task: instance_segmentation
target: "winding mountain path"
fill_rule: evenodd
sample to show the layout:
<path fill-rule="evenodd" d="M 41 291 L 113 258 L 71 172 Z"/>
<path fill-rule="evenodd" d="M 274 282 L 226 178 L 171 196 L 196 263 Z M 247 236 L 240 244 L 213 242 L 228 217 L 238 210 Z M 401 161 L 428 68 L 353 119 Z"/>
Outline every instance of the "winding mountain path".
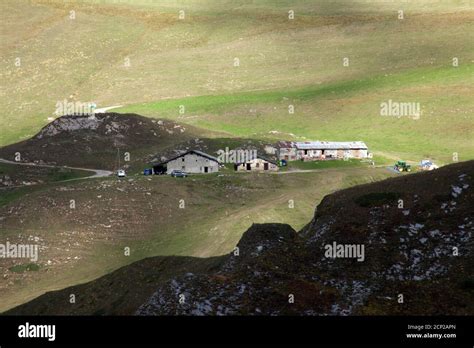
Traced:
<path fill-rule="evenodd" d="M 114 173 L 111 171 L 99 169 L 95 169 L 75 167 L 63 166 L 43 164 L 40 164 L 28 162 L 19 162 L 11 161 L 0 158 L 0 163 L 1 163 L 30 166 L 42 167 L 53 168 L 64 168 L 74 170 L 80 170 L 85 171 L 94 172 L 94 175 L 78 178 L 63 180 L 63 181 L 70 181 L 86 179 L 94 178 L 105 177 L 112 175 Z"/>

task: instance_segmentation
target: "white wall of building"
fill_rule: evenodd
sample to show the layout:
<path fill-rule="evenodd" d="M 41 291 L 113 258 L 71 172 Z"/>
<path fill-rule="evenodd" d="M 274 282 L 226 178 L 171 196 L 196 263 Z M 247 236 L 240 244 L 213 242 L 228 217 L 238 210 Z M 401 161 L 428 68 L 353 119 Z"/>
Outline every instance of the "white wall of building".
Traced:
<path fill-rule="evenodd" d="M 202 156 L 193 153 L 189 153 L 181 157 L 179 157 L 167 163 L 167 174 L 169 174 L 174 170 L 180 170 L 184 171 L 188 173 L 213 173 L 219 171 L 219 165 L 217 162 Z"/>
<path fill-rule="evenodd" d="M 237 171 L 256 171 L 260 172 L 269 171 L 278 171 L 279 167 L 276 165 L 263 159 L 258 158 L 247 162 L 237 165 Z"/>

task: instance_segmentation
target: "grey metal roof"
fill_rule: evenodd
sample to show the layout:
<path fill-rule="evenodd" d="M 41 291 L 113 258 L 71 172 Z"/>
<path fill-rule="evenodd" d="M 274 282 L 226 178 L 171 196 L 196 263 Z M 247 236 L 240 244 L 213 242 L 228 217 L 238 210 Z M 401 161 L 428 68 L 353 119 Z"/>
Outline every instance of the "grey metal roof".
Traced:
<path fill-rule="evenodd" d="M 154 163 L 153 165 L 158 165 L 165 164 L 171 161 L 184 156 L 188 154 L 193 153 L 203 157 L 208 158 L 208 159 L 216 162 L 219 163 L 219 161 L 217 158 L 207 154 L 201 151 L 195 150 L 188 150 L 190 151 L 186 151 L 176 156 L 166 160 L 158 163 Z"/>
<path fill-rule="evenodd" d="M 214 161 L 219 162 L 219 160 L 215 157 L 198 150 L 191 150 L 188 152 L 192 152 L 199 155 L 207 158 Z"/>
<path fill-rule="evenodd" d="M 368 149 L 367 145 L 363 141 L 344 142 L 340 142 L 318 141 L 313 141 L 309 142 L 297 142 L 293 145 L 298 149 L 308 150 L 313 149 L 331 150 L 342 149 Z"/>

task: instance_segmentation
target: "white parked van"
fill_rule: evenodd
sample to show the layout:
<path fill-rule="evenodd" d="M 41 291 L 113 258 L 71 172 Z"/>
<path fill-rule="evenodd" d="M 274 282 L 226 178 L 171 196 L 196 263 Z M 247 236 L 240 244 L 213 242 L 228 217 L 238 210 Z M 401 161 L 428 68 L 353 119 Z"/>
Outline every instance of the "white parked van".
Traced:
<path fill-rule="evenodd" d="M 434 170 L 439 168 L 438 166 L 431 161 L 429 160 L 422 160 L 420 164 L 422 170 L 429 171 Z"/>

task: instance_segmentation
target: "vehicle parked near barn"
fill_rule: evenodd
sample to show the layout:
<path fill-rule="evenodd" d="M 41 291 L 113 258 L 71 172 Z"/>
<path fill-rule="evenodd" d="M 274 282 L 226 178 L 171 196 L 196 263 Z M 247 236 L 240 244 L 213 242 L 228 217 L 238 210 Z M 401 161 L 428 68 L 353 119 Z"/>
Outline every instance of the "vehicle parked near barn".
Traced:
<path fill-rule="evenodd" d="M 184 178 L 188 176 L 189 175 L 185 172 L 180 170 L 173 170 L 170 175 L 173 177 L 179 177 Z"/>

